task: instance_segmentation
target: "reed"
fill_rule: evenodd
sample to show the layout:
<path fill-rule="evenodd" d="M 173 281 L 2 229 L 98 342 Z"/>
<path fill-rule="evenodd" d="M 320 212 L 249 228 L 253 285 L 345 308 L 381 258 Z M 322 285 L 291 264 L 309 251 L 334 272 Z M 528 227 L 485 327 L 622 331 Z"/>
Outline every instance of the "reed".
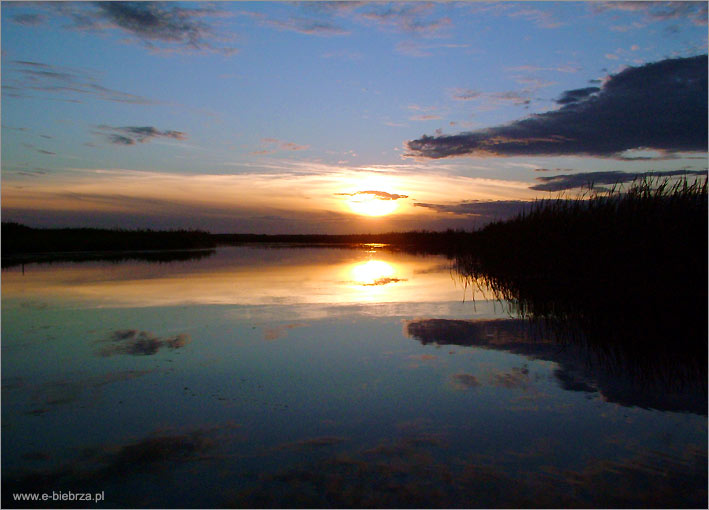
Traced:
<path fill-rule="evenodd" d="M 507 300 L 515 314 L 553 324 L 563 338 L 579 340 L 607 360 L 613 360 L 619 369 L 648 376 L 647 366 L 657 367 L 657 359 L 663 358 L 662 374 L 651 372 L 652 376 L 667 377 L 676 380 L 706 378 L 707 346 L 707 177 L 695 180 L 643 179 L 624 189 L 618 187 L 602 192 L 588 192 L 583 197 L 542 200 L 510 221 L 493 223 L 470 237 L 467 247 L 455 257 L 455 269 L 469 284 L 482 284 L 492 289 L 496 297 Z"/>

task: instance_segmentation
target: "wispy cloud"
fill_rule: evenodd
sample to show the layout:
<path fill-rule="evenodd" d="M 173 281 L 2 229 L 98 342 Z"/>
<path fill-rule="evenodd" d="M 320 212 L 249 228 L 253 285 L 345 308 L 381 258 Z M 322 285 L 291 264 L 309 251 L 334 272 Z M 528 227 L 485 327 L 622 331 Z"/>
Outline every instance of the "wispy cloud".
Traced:
<path fill-rule="evenodd" d="M 5 67 L 3 89 L 11 91 L 13 96 L 21 98 L 38 97 L 51 98 L 58 97 L 73 101 L 80 101 L 76 98 L 91 98 L 114 102 L 134 104 L 153 104 L 157 102 L 142 96 L 112 89 L 104 86 L 99 82 L 95 74 L 91 71 L 52 65 L 40 62 L 21 60 L 15 60 Z"/>
<path fill-rule="evenodd" d="M 491 110 L 510 105 L 519 106 L 526 106 L 530 105 L 534 98 L 534 89 L 544 86 L 548 84 L 535 81 L 527 84 L 532 86 L 518 91 L 487 92 L 479 91 L 474 89 L 460 88 L 451 89 L 449 92 L 451 99 L 458 101 L 473 101 L 477 109 L 483 111 Z"/>
<path fill-rule="evenodd" d="M 275 153 L 279 151 L 298 151 L 310 149 L 310 145 L 302 145 L 273 138 L 263 138 L 262 143 L 269 148 L 252 151 L 251 154 L 259 155 Z"/>
<path fill-rule="evenodd" d="M 184 140 L 187 138 L 185 133 L 173 130 L 166 130 L 162 131 L 152 126 L 136 126 L 116 127 L 104 125 L 99 125 L 97 128 L 101 134 L 105 136 L 110 143 L 117 145 L 134 145 L 137 143 L 144 143 L 156 138 L 167 138 L 180 140 Z"/>
<path fill-rule="evenodd" d="M 17 24 L 28 26 L 34 26 L 39 25 L 43 23 L 47 20 L 47 17 L 41 14 L 37 13 L 33 13 L 31 14 L 19 14 L 11 17 L 12 21 Z"/>
<path fill-rule="evenodd" d="M 408 156 L 433 159 L 468 155 L 489 156 L 536 155 L 587 155 L 617 157 L 623 152 L 631 149 L 648 148 L 664 151 L 707 151 L 707 55 L 688 58 L 669 59 L 636 67 L 631 67 L 609 77 L 599 90 L 578 89 L 562 94 L 563 105 L 560 109 L 539 114 L 505 125 L 454 135 L 424 137 L 407 142 Z"/>
<path fill-rule="evenodd" d="M 540 8 L 545 3 L 530 3 L 524 2 L 520 3 L 506 2 L 475 2 L 469 6 L 474 13 L 515 18 L 520 18 L 528 21 L 539 28 L 550 29 L 558 28 L 564 24 L 556 19 L 553 13 Z M 535 7 L 529 7 L 529 5 L 535 5 Z"/>
<path fill-rule="evenodd" d="M 540 183 L 530 187 L 530 189 L 540 191 L 560 191 L 577 188 L 588 188 L 595 187 L 599 185 L 614 185 L 631 182 L 640 179 L 658 177 L 687 176 L 707 176 L 707 170 L 694 171 L 696 170 L 674 170 L 672 171 L 638 172 L 623 172 L 619 171 L 597 172 L 590 172 L 574 174 L 567 174 L 545 177 L 537 177 L 536 180 Z"/>
<path fill-rule="evenodd" d="M 528 201 L 514 200 L 486 201 L 473 200 L 445 204 L 425 203 L 415 203 L 414 206 L 430 209 L 440 213 L 446 213 L 460 216 L 473 217 L 486 221 L 497 220 L 503 220 L 514 216 L 529 207 L 532 202 Z"/>
<path fill-rule="evenodd" d="M 395 48 L 396 52 L 404 55 L 416 57 L 425 57 L 432 56 L 436 50 L 456 48 L 467 48 L 470 46 L 466 44 L 442 43 L 423 42 L 422 40 L 406 40 L 398 43 Z"/>
<path fill-rule="evenodd" d="M 331 22 L 298 17 L 300 18 L 291 18 L 283 20 L 271 19 L 264 20 L 264 23 L 278 29 L 292 31 L 309 35 L 329 36 L 346 35 L 349 31 Z"/>
<path fill-rule="evenodd" d="M 393 3 L 363 2 L 304 2 L 296 5 L 300 8 L 296 15 L 286 14 L 268 17 L 260 13 L 245 13 L 261 20 L 262 24 L 282 30 L 287 30 L 309 35 L 324 36 L 346 35 L 351 32 L 345 27 L 345 23 L 363 24 L 380 30 L 397 32 L 413 36 L 430 38 L 441 35 L 452 23 L 449 17 L 437 13 L 439 4 L 428 2 L 398 2 Z M 398 48 L 406 53 L 406 46 Z"/>
<path fill-rule="evenodd" d="M 360 19 L 378 26 L 392 29 L 401 32 L 426 36 L 438 35 L 443 30 L 452 25 L 451 18 L 437 15 L 435 11 L 435 4 L 428 2 L 413 2 L 411 3 L 370 3 L 364 4 L 364 10 L 358 14 Z"/>
<path fill-rule="evenodd" d="M 368 195 L 374 198 L 381 200 L 396 200 L 409 197 L 406 195 L 394 194 L 383 191 L 371 190 L 366 191 L 359 191 L 351 193 L 337 193 L 334 195 L 341 196 L 349 196 Z"/>
<path fill-rule="evenodd" d="M 590 4 L 593 11 L 597 13 L 608 11 L 623 11 L 634 12 L 642 14 L 646 21 L 655 22 L 659 21 L 680 20 L 688 20 L 697 25 L 707 25 L 708 11 L 706 2 L 686 1 L 655 1 L 649 2 L 627 1 L 619 1 L 615 2 L 594 2 Z"/>

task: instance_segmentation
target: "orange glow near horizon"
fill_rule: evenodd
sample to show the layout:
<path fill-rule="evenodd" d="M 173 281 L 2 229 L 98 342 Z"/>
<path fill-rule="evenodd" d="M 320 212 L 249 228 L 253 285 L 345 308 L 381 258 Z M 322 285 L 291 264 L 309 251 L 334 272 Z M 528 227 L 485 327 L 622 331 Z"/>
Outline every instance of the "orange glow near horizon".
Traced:
<path fill-rule="evenodd" d="M 357 214 L 376 217 L 391 214 L 398 208 L 397 200 L 385 200 L 369 194 L 354 196 L 347 202 L 351 210 Z"/>

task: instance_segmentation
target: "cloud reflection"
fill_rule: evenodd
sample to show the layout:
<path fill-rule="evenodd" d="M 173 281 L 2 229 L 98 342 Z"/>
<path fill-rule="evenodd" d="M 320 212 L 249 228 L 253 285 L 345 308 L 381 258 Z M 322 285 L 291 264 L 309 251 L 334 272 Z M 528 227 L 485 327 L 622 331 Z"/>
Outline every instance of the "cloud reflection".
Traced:
<path fill-rule="evenodd" d="M 120 355 L 147 356 L 156 354 L 159 350 L 165 347 L 171 350 L 179 349 L 190 343 L 191 339 L 189 335 L 185 334 L 179 334 L 174 336 L 162 338 L 158 337 L 150 332 L 128 329 L 113 331 L 104 341 L 111 343 L 103 347 L 98 351 L 98 355 L 105 357 L 116 355 Z"/>

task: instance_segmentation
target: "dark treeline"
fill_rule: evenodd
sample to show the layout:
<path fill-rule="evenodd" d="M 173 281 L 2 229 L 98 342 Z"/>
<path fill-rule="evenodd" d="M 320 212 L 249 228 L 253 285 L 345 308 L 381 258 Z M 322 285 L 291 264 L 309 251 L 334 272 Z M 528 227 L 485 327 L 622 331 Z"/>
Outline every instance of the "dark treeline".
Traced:
<path fill-rule="evenodd" d="M 643 378 L 664 378 L 671 381 L 694 380 L 705 386 L 707 370 L 707 204 L 707 183 L 705 179 L 691 183 L 685 180 L 678 183 L 644 181 L 636 183 L 625 193 L 610 192 L 593 196 L 586 200 L 547 200 L 509 221 L 490 224 L 473 236 L 469 247 L 456 255 L 456 266 L 459 273 L 471 283 L 480 282 L 493 289 L 497 297 L 510 301 L 515 312 L 527 317 L 546 321 L 586 344 L 595 353 L 624 371 L 635 371 Z"/>
<path fill-rule="evenodd" d="M 77 252 L 141 251 L 158 250 L 180 250 L 213 248 L 217 245 L 215 239 L 207 232 L 195 230 L 181 230 L 163 231 L 81 228 L 39 229 L 32 228 L 16 223 L 3 223 L 1 232 L 2 238 L 2 258 L 20 255 Z"/>
<path fill-rule="evenodd" d="M 216 249 L 192 249 L 188 250 L 167 250 L 133 251 L 127 250 L 121 251 L 75 252 L 21 254 L 3 257 L 0 264 L 3 269 L 33 263 L 43 263 L 48 264 L 69 262 L 74 263 L 97 261 L 116 263 L 135 261 L 161 264 L 166 263 L 195 261 L 210 257 L 216 253 Z"/>
<path fill-rule="evenodd" d="M 248 243 L 274 243 L 332 246 L 336 245 L 355 246 L 366 244 L 383 244 L 395 248 L 431 253 L 439 253 L 453 255 L 469 243 L 471 233 L 458 230 L 448 230 L 444 232 L 423 231 L 394 232 L 375 234 L 352 234 L 342 235 L 308 234 L 271 235 L 261 234 L 217 234 L 213 235 L 219 245 L 236 245 Z"/>
<path fill-rule="evenodd" d="M 65 253 L 123 251 L 208 249 L 218 246 L 240 245 L 251 243 L 320 246 L 356 246 L 373 243 L 390 245 L 397 248 L 430 253 L 444 253 L 451 256 L 463 246 L 470 233 L 450 230 L 443 232 L 415 231 L 377 234 L 332 235 L 306 234 L 271 235 L 261 234 L 216 234 L 195 230 L 179 230 L 167 231 L 79 228 L 45 229 L 33 228 L 16 223 L 2 222 L 2 257 L 11 257 L 32 254 L 47 254 L 43 257 L 66 257 Z"/>

